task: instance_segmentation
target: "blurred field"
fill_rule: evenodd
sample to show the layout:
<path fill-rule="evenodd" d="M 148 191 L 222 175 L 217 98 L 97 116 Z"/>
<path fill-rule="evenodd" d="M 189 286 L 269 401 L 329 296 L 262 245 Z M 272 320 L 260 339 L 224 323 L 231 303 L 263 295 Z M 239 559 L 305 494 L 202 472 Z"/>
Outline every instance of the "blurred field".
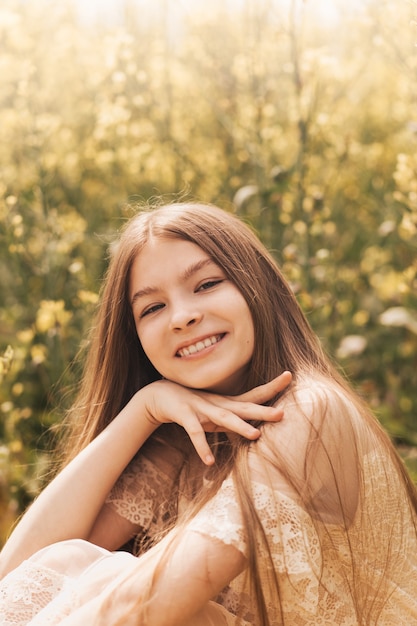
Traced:
<path fill-rule="evenodd" d="M 322 1 L 248 0 L 198 2 L 126 0 L 113 4 L 80 3 L 69 0 L 3 0 L 0 9 L 0 332 L 0 462 L 0 544 L 11 523 L 38 491 L 47 471 L 51 441 L 50 428 L 60 422 L 74 392 L 80 366 L 73 362 L 91 322 L 110 243 L 136 202 L 162 196 L 166 201 L 184 196 L 214 202 L 249 219 L 280 262 L 315 330 L 394 438 L 415 478 L 417 434 L 417 52 L 417 4 L 403 0 Z M 6 350 L 9 344 L 13 351 L 12 363 Z"/>

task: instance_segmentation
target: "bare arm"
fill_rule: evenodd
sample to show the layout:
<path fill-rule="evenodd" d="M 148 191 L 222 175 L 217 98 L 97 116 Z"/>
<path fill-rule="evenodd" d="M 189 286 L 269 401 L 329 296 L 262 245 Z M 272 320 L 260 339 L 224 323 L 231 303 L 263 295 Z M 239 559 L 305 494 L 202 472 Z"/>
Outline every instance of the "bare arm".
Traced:
<path fill-rule="evenodd" d="M 89 589 L 89 582 L 96 589 L 95 580 L 97 573 L 92 569 L 84 582 L 86 586 L 85 593 L 86 603 L 81 602 L 81 606 L 62 622 L 62 626 L 79 626 L 79 624 L 101 624 L 104 620 L 107 626 L 144 626 L 150 624 L 155 626 L 201 626 L 224 624 L 224 612 L 219 608 L 223 620 L 217 620 L 217 611 L 209 606 L 209 601 L 214 597 L 234 578 L 246 567 L 245 557 L 236 548 L 202 534 L 185 529 L 173 542 L 172 532 L 156 546 L 137 559 L 137 565 L 118 575 L 97 594 L 92 594 Z"/>
<path fill-rule="evenodd" d="M 137 407 L 141 402 L 137 393 L 121 412 L 98 437 L 87 446 L 46 488 L 34 502 L 15 529 L 1 553 L 0 566 L 1 575 L 14 568 L 23 560 L 44 546 L 64 539 L 88 537 L 95 521 L 112 486 L 129 461 L 157 427 L 146 419 L 138 420 Z"/>
<path fill-rule="evenodd" d="M 199 533 L 186 530 L 167 560 L 163 559 L 161 568 L 157 575 L 150 600 L 139 624 L 152 624 L 152 626 L 180 626 L 194 624 L 194 616 L 203 615 L 209 601 L 217 596 L 246 566 L 246 560 L 243 554 L 235 547 Z M 132 595 L 136 587 L 136 598 L 141 587 L 140 575 L 129 579 L 126 591 Z"/>

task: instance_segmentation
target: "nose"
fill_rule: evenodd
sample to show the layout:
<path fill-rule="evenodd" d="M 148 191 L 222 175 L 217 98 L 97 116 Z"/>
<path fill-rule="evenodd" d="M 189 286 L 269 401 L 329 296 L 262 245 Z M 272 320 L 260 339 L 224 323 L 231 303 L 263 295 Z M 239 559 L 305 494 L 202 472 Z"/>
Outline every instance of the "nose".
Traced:
<path fill-rule="evenodd" d="M 188 328 L 197 324 L 201 321 L 202 317 L 202 313 L 194 308 L 188 307 L 183 304 L 182 305 L 176 306 L 172 313 L 170 323 L 171 330 L 180 331 Z"/>

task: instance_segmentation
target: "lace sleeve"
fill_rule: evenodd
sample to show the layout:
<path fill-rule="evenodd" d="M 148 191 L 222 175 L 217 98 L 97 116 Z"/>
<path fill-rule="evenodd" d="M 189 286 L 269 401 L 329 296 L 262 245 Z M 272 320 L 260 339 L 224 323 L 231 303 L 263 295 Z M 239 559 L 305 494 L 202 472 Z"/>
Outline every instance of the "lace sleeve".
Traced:
<path fill-rule="evenodd" d="M 286 571 L 290 573 L 299 573 L 305 570 L 311 571 L 312 567 L 311 554 L 320 554 L 318 537 L 309 515 L 292 499 L 278 492 L 274 492 L 270 487 L 258 482 L 252 482 L 254 503 L 269 545 L 275 547 L 272 557 L 277 571 Z M 247 548 L 243 522 L 232 478 L 228 477 L 223 483 L 218 492 L 192 520 L 189 524 L 189 529 L 206 534 L 236 548 L 246 556 Z M 319 557 L 315 566 L 318 572 L 321 566 Z"/>
<path fill-rule="evenodd" d="M 320 540 L 310 517 L 293 499 L 259 482 L 253 481 L 252 486 L 254 504 L 270 550 L 275 570 L 279 576 L 283 574 L 283 602 L 285 607 L 287 594 L 291 605 L 296 589 L 304 591 L 297 596 L 298 607 L 314 612 L 318 602 L 319 573 L 322 565 L 320 545 Z M 242 517 L 232 478 L 228 477 L 212 500 L 193 518 L 189 525 L 189 529 L 219 540 L 228 545 L 232 545 L 247 557 L 247 544 Z M 239 592 L 237 597 L 233 584 L 222 593 L 222 603 L 233 612 L 237 610 L 235 605 L 243 603 Z M 258 552 L 262 569 L 266 572 L 268 568 L 268 557 L 263 543 L 258 542 Z"/>
<path fill-rule="evenodd" d="M 132 460 L 117 481 L 106 499 L 106 505 L 111 507 L 118 514 L 151 536 L 161 531 L 176 516 L 178 495 L 178 478 L 184 459 L 182 451 L 156 439 L 148 442 Z"/>
<path fill-rule="evenodd" d="M 217 493 L 190 522 L 187 527 L 191 530 L 204 534 L 219 540 L 228 545 L 232 545 L 237 548 L 240 552 L 246 556 L 246 544 L 241 513 L 236 497 L 235 489 L 231 478 L 230 477 L 225 480 Z"/>

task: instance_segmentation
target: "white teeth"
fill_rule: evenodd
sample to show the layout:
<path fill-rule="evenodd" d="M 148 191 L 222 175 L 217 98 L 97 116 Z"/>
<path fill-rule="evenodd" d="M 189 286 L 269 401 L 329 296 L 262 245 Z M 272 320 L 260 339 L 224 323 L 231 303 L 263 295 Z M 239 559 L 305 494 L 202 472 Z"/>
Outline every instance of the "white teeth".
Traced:
<path fill-rule="evenodd" d="M 203 341 L 199 341 L 195 344 L 185 347 L 178 351 L 179 356 L 188 356 L 196 353 L 216 343 L 220 340 L 221 336 L 217 335 L 218 336 L 213 336 L 209 338 L 204 339 Z"/>

